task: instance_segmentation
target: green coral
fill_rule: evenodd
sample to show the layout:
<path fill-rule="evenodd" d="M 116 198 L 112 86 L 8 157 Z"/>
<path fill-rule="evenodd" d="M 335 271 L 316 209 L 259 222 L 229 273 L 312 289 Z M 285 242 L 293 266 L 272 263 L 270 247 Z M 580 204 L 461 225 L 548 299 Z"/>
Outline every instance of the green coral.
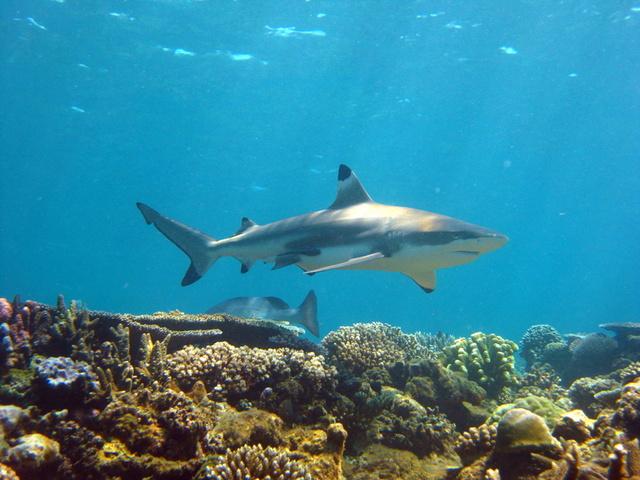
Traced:
<path fill-rule="evenodd" d="M 505 413 L 498 424 L 495 447 L 496 452 L 504 453 L 525 452 L 543 452 L 551 450 L 558 450 L 560 446 L 557 440 L 552 437 L 549 429 L 541 417 L 526 409 L 520 408 L 514 408 Z"/>
<path fill-rule="evenodd" d="M 566 411 L 560 407 L 553 401 L 548 398 L 530 395 L 529 396 L 517 399 L 512 403 L 508 403 L 498 406 L 486 422 L 488 424 L 495 424 L 509 411 L 516 408 L 525 409 L 543 418 L 549 428 L 553 428 Z"/>
<path fill-rule="evenodd" d="M 515 362 L 514 353 L 518 348 L 516 343 L 494 334 L 487 334 L 480 332 L 475 332 L 470 337 L 457 339 L 454 343 L 444 348 L 443 353 L 443 360 L 448 369 L 461 373 L 467 378 L 478 383 L 486 389 L 491 397 L 499 395 L 504 388 L 510 388 L 518 384 L 518 378 L 515 369 Z"/>

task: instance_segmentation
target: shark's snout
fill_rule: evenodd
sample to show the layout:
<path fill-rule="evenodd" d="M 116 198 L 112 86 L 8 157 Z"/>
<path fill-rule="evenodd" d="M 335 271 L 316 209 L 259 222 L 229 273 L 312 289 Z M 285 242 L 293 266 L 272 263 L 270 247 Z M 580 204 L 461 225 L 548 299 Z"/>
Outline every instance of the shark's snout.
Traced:
<path fill-rule="evenodd" d="M 488 230 L 482 234 L 478 238 L 478 243 L 481 248 L 480 253 L 485 253 L 496 250 L 504 246 L 510 240 L 507 236 L 498 232 Z"/>

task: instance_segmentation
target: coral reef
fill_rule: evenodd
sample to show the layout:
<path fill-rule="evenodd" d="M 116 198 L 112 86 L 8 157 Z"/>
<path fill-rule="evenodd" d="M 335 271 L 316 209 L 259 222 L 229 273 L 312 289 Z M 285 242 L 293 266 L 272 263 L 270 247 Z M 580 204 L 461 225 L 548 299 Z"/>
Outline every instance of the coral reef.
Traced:
<path fill-rule="evenodd" d="M 221 399 L 225 399 L 236 405 L 240 401 L 260 402 L 265 407 L 276 410 L 282 415 L 290 419 L 310 414 L 316 397 L 330 397 L 335 389 L 337 372 L 334 367 L 326 365 L 323 357 L 314 353 L 287 348 L 265 349 L 246 347 L 235 347 L 225 342 L 218 342 L 207 347 L 188 346 L 167 357 L 166 368 L 171 378 L 183 389 L 191 389 L 195 381 L 202 381 L 207 390 L 213 392 Z"/>
<path fill-rule="evenodd" d="M 550 365 L 546 364 L 536 364 L 529 369 L 521 378 L 520 385 L 516 397 L 521 398 L 531 395 L 550 399 L 560 406 L 566 408 L 570 407 L 570 402 L 568 398 L 568 391 L 561 386 L 561 379 Z"/>
<path fill-rule="evenodd" d="M 443 351 L 445 347 L 451 344 L 455 341 L 456 337 L 440 331 L 434 334 L 423 332 L 417 332 L 413 334 L 419 343 L 433 353 L 439 353 Z"/>
<path fill-rule="evenodd" d="M 543 324 L 541 325 L 534 325 L 528 328 L 524 334 L 520 342 L 520 354 L 527 364 L 527 368 L 531 368 L 536 363 L 543 361 L 545 349 L 549 343 L 562 343 L 563 339 L 557 330 L 550 325 Z"/>
<path fill-rule="evenodd" d="M 477 427 L 473 427 L 459 435 L 454 446 L 455 451 L 461 459 L 463 465 L 469 465 L 479 458 L 492 452 L 495 446 L 497 431 L 496 425 L 490 424 L 484 424 L 476 428 Z"/>
<path fill-rule="evenodd" d="M 613 424 L 623 429 L 630 438 L 636 438 L 640 436 L 640 380 L 636 380 L 625 385 L 622 390 L 621 396 L 616 405 L 616 410 L 613 416 Z"/>
<path fill-rule="evenodd" d="M 515 368 L 515 362 L 514 353 L 518 348 L 516 344 L 497 335 L 477 332 L 466 338 L 461 338 L 445 348 L 443 352 L 445 365 L 453 371 L 460 372 L 486 389 L 490 396 L 497 398 L 504 389 L 509 389 L 518 385 L 518 378 Z"/>
<path fill-rule="evenodd" d="M 613 332 L 620 349 L 624 352 L 624 354 L 632 358 L 632 360 L 636 361 L 640 360 L 640 322 L 623 322 L 621 323 L 613 323 L 601 324 L 600 328 Z"/>
<path fill-rule="evenodd" d="M 260 445 L 252 446 L 245 445 L 236 450 L 228 451 L 225 455 L 208 462 L 201 469 L 196 476 L 195 480 L 231 480 L 248 478 L 258 480 L 280 479 L 285 480 L 312 480 L 311 476 L 306 469 L 295 460 L 289 452 L 283 451 L 270 447 L 264 448 Z"/>
<path fill-rule="evenodd" d="M 369 369 L 392 366 L 396 362 L 417 359 L 430 354 L 430 350 L 419 341 L 415 336 L 402 333 L 400 329 L 387 324 L 375 322 L 366 324 L 360 323 L 347 327 L 340 327 L 337 331 L 331 332 L 323 339 L 322 344 L 328 350 L 328 360 L 342 370 L 356 374 L 360 374 Z"/>
<path fill-rule="evenodd" d="M 605 405 L 597 397 L 600 393 L 613 390 L 620 387 L 620 383 L 613 379 L 602 376 L 600 377 L 585 377 L 575 380 L 571 385 L 568 391 L 569 396 L 576 407 L 583 410 L 586 414 L 592 417 L 596 415 Z"/>
<path fill-rule="evenodd" d="M 543 418 L 549 428 L 553 428 L 559 420 L 564 415 L 565 410 L 549 399 L 545 397 L 540 397 L 533 395 L 518 398 L 513 402 L 500 405 L 495 409 L 491 416 L 487 419 L 487 423 L 498 423 L 502 417 L 512 409 L 525 409 Z"/>
<path fill-rule="evenodd" d="M 590 376 L 594 376 L 611 372 L 618 345 L 617 341 L 610 337 L 599 333 L 593 333 L 576 340 L 569 345 L 572 355 L 571 362 L 569 366 L 569 378 L 576 378 Z"/>
<path fill-rule="evenodd" d="M 384 387 L 381 392 L 367 403 L 367 409 L 373 419 L 369 426 L 368 433 L 369 441 L 378 442 L 388 446 L 411 451 L 417 455 L 422 456 L 433 453 L 442 453 L 450 449 L 454 438 L 454 425 L 443 415 L 436 410 L 423 407 L 420 403 L 398 390 L 391 387 Z"/>
<path fill-rule="evenodd" d="M 542 452 L 559 449 L 560 445 L 558 441 L 553 438 L 543 418 L 523 408 L 513 408 L 505 413 L 498 423 L 494 450 L 498 453 L 517 453 L 522 451 L 533 452 Z"/>
<path fill-rule="evenodd" d="M 455 341 L 445 333 L 407 335 L 398 328 L 381 323 L 357 324 L 329 333 L 319 347 L 274 324 L 225 316 L 191 315 L 176 312 L 135 315 L 88 311 L 75 301 L 66 306 L 61 296 L 55 306 L 0 298 L 0 478 L 102 479 L 116 478 L 176 480 L 213 479 L 413 480 L 478 479 L 583 479 L 634 480 L 640 477 L 640 371 L 635 324 L 608 325 L 615 339 L 601 334 L 569 335 L 566 341 L 548 324 L 529 328 L 519 345 L 528 370 L 519 377 L 514 364 L 515 342 L 482 331 Z"/>

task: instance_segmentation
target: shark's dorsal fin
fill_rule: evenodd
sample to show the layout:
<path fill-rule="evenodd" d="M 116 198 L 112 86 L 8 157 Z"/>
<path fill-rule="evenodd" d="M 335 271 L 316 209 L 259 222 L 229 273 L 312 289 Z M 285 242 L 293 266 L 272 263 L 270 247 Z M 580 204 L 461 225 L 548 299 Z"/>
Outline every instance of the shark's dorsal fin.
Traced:
<path fill-rule="evenodd" d="M 328 208 L 333 209 L 339 209 L 362 203 L 373 201 L 372 200 L 353 171 L 348 166 L 341 164 L 339 168 L 338 177 L 338 189 L 336 198 L 332 205 Z"/>
<path fill-rule="evenodd" d="M 250 228 L 257 225 L 255 222 L 250 219 L 246 217 L 243 217 L 241 221 L 241 225 L 239 229 L 234 235 L 238 235 L 244 232 Z"/>

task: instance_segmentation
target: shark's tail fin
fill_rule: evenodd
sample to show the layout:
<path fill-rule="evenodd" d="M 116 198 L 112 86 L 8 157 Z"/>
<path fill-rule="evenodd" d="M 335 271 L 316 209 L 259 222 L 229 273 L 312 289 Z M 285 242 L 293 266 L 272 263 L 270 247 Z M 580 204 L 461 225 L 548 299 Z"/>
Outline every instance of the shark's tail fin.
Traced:
<path fill-rule="evenodd" d="M 138 202 L 136 205 L 142 213 L 147 224 L 152 224 L 165 236 L 191 258 L 191 262 L 190 266 L 181 282 L 183 286 L 189 285 L 200 279 L 219 256 L 211 253 L 216 241 L 215 239 L 201 232 L 162 215 L 145 204 Z"/>
<path fill-rule="evenodd" d="M 306 297 L 298 308 L 298 321 L 308 329 L 314 336 L 319 337 L 319 324 L 317 318 L 317 299 L 313 290 L 310 290 Z"/>

